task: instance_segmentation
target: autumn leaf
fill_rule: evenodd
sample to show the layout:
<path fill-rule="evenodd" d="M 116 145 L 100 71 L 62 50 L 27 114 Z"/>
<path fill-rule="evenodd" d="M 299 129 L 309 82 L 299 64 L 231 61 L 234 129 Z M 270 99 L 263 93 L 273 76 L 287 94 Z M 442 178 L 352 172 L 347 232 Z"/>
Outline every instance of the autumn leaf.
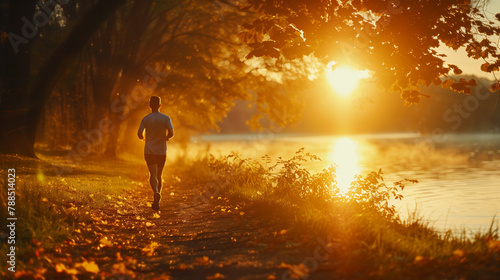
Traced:
<path fill-rule="evenodd" d="M 111 247 L 113 246 L 113 242 L 109 240 L 108 239 L 107 237 L 103 237 L 99 242 L 100 243 L 100 247 Z"/>
<path fill-rule="evenodd" d="M 212 262 L 209 258 L 208 256 L 204 256 L 202 257 L 196 258 L 197 263 L 201 265 L 211 264 Z"/>
<path fill-rule="evenodd" d="M 290 276 L 292 277 L 304 279 L 307 277 L 308 277 L 308 268 L 302 263 L 301 263 L 297 265 L 293 265 L 289 268 L 290 272 Z"/>
<path fill-rule="evenodd" d="M 82 268 L 87 272 L 96 274 L 99 273 L 99 268 L 97 264 L 93 261 L 89 262 L 86 260 L 83 261 L 83 262 L 75 264 L 75 268 Z"/>
<path fill-rule="evenodd" d="M 491 65 L 487 62 L 485 63 L 483 63 L 480 68 L 482 71 L 487 72 L 487 68 Z"/>
<path fill-rule="evenodd" d="M 142 249 L 142 252 L 148 256 L 151 257 L 153 255 L 154 251 L 159 245 L 157 242 L 153 242 L 151 243 Z"/>
<path fill-rule="evenodd" d="M 490 86 L 489 88 L 490 92 L 495 92 L 499 90 L 500 88 L 500 82 L 497 82 L 491 85 Z"/>
<path fill-rule="evenodd" d="M 212 276 L 207 276 L 206 279 L 209 280 L 224 279 L 225 277 L 225 276 L 219 273 L 216 273 Z"/>
<path fill-rule="evenodd" d="M 447 80 L 442 83 L 442 87 L 445 88 L 449 88 L 454 82 L 454 80 L 453 79 L 449 79 Z"/>
<path fill-rule="evenodd" d="M 113 264 L 111 272 L 116 275 L 120 275 L 129 276 L 132 278 L 136 278 L 136 274 L 131 270 L 127 269 L 126 265 L 125 264 L 121 262 L 122 263 Z"/>
<path fill-rule="evenodd" d="M 78 274 L 78 272 L 75 268 L 71 268 L 65 267 L 67 266 L 62 263 L 58 263 L 55 265 L 55 269 L 57 273 L 64 273 L 70 275 L 74 275 Z"/>

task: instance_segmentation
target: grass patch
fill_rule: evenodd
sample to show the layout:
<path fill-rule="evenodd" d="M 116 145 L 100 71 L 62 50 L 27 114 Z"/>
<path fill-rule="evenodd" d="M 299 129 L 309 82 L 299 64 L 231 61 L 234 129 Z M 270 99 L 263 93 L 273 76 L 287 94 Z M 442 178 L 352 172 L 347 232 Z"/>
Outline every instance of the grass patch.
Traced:
<path fill-rule="evenodd" d="M 358 176 L 347 193 L 342 194 L 336 183 L 335 166 L 313 175 L 300 165 L 305 162 L 319 159 L 301 149 L 290 159 L 279 158 L 273 163 L 269 157 L 264 157 L 262 161 L 243 159 L 234 154 L 218 158 L 208 154 L 189 163 L 185 163 L 181 174 L 183 182 L 203 186 L 207 194 L 222 193 L 244 203 L 249 210 L 280 223 L 288 224 L 291 242 L 302 242 L 311 246 L 318 246 L 318 237 L 326 243 L 329 261 L 322 260 L 324 269 L 334 271 L 338 277 L 354 278 L 407 279 L 494 279 L 500 272 L 500 244 L 497 227 L 492 224 L 489 231 L 475 234 L 473 238 L 469 238 L 467 234 L 457 235 L 450 231 L 443 233 L 437 231 L 415 213 L 409 220 L 401 220 L 390 200 L 394 198 L 401 198 L 405 184 L 415 182 L 415 180 L 397 182 L 393 185 L 389 185 L 384 182 L 380 172 L 373 172 L 363 177 Z M 310 265 L 306 269 L 312 273 L 316 268 Z"/>
<path fill-rule="evenodd" d="M 16 266 L 17 270 L 29 267 L 27 262 L 37 254 L 37 250 L 52 251 L 60 244 L 74 238 L 76 228 L 78 223 L 85 223 L 90 220 L 89 211 L 105 207 L 112 196 L 122 194 L 125 189 L 132 187 L 130 170 L 137 170 L 137 166 L 123 161 L 100 161 L 90 160 L 73 167 L 61 176 L 58 176 L 54 165 L 50 164 L 46 161 L 9 155 L 1 155 L 2 170 L 16 168 L 16 198 L 15 203 L 16 231 Z M 7 221 L 8 214 L 7 209 L 7 192 L 5 179 L 7 175 L 3 172 L 1 182 L 5 189 L 0 194 L 0 220 Z M 1 241 L 0 245 L 1 263 L 6 263 L 6 256 L 9 250 L 8 237 L 9 233 L 7 227 L 1 227 L 0 232 Z M 60 165 L 65 164 L 58 161 Z"/>

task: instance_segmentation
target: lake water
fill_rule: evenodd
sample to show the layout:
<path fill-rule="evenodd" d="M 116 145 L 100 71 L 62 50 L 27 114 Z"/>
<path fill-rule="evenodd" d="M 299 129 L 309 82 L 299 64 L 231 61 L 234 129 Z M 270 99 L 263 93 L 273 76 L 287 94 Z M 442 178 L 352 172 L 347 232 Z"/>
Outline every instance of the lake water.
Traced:
<path fill-rule="evenodd" d="M 408 184 L 403 193 L 405 199 L 395 202 L 401 216 L 405 218 L 417 208 L 419 213 L 437 229 L 459 231 L 466 230 L 470 233 L 489 228 L 493 220 L 498 226 L 499 217 L 493 218 L 500 213 L 500 134 L 447 135 L 440 137 L 423 137 L 417 134 L 387 134 L 344 136 L 308 136 L 261 134 L 249 135 L 216 135 L 199 137 L 189 150 L 193 153 L 204 150 L 209 145 L 210 152 L 214 154 L 227 154 L 233 150 L 245 157 L 259 158 L 266 154 L 275 160 L 278 156 L 289 158 L 300 148 L 304 147 L 307 152 L 319 156 L 323 161 L 309 164 L 308 169 L 313 172 L 317 172 L 333 163 L 337 164 L 337 174 L 339 183 L 344 189 L 348 187 L 355 174 L 363 175 L 381 168 L 387 184 L 406 178 L 419 180 L 419 184 Z M 173 156 L 174 149 L 169 149 L 169 156 Z"/>

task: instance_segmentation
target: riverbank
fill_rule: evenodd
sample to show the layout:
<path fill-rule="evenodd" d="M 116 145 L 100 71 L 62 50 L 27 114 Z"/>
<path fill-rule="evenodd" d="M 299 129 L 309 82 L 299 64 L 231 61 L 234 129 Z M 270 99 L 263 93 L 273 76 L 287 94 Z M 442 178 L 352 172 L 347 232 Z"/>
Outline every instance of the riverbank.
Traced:
<path fill-rule="evenodd" d="M 76 275 L 80 279 L 107 279 L 120 276 L 124 279 L 192 279 L 195 275 L 200 279 L 287 279 L 292 277 L 314 279 L 421 279 L 436 278 L 493 279 L 500 271 L 500 243 L 497 229 L 492 227 L 488 233 L 479 233 L 472 239 L 451 234 L 439 234 L 418 217 L 405 221 L 399 220 L 391 205 L 386 203 L 391 196 L 403 194 L 402 186 L 412 182 L 404 182 L 394 187 L 382 180 L 382 174 L 374 172 L 360 179 L 352 192 L 341 195 L 332 187 L 336 180 L 332 169 L 314 174 L 309 173 L 301 164 L 316 159 L 300 150 L 292 159 L 265 159 L 259 163 L 233 155 L 222 157 L 201 156 L 194 160 L 170 162 L 165 171 L 163 196 L 160 212 L 154 212 L 150 207 L 152 200 L 147 180 L 147 169 L 141 162 L 86 160 L 60 176 L 49 161 L 36 161 L 24 158 L 2 156 L 2 170 L 16 167 L 17 181 L 16 213 L 17 217 L 16 275 L 3 268 L 2 274 L 8 278 L 37 279 L 70 279 Z M 6 220 L 6 194 L 2 194 L 1 220 Z M 2 259 L 7 255 L 8 249 L 2 237 Z M 61 168 L 60 162 L 53 158 L 51 162 Z"/>

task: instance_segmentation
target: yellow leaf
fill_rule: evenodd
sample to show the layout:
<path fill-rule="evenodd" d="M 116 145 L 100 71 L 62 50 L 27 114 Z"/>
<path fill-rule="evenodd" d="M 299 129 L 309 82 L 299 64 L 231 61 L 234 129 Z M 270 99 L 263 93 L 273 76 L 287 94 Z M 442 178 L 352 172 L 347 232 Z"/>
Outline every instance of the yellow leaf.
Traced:
<path fill-rule="evenodd" d="M 245 212 L 240 212 L 241 217 L 242 216 L 245 215 Z"/>
<path fill-rule="evenodd" d="M 133 278 L 137 277 L 136 276 L 134 272 L 126 268 L 126 265 L 122 262 L 120 263 L 114 264 L 112 267 L 111 273 L 116 275 L 120 275 L 125 276 L 123 275 L 129 276 Z"/>
<path fill-rule="evenodd" d="M 86 271 L 90 273 L 94 273 L 95 274 L 99 273 L 99 268 L 97 264 L 93 261 L 89 262 L 86 260 L 83 261 L 83 262 L 75 264 L 75 268 L 82 268 Z"/>
<path fill-rule="evenodd" d="M 267 278 L 267 280 L 276 280 L 276 276 L 272 275 L 269 275 Z"/>
<path fill-rule="evenodd" d="M 288 232 L 286 231 L 288 230 L 284 229 L 280 231 L 280 235 L 284 235 Z"/>
<path fill-rule="evenodd" d="M 445 81 L 444 81 L 441 86 L 444 88 L 449 88 L 454 82 L 454 80 L 453 79 L 449 79 Z"/>
<path fill-rule="evenodd" d="M 289 268 L 292 266 L 289 264 L 287 264 L 283 262 L 279 265 L 279 267 L 277 268 L 281 269 L 285 268 Z"/>
<path fill-rule="evenodd" d="M 99 242 L 100 242 L 100 247 L 111 247 L 113 246 L 113 242 L 109 240 L 108 239 L 107 237 L 103 237 Z"/>
<path fill-rule="evenodd" d="M 142 251 L 144 253 L 148 256 L 151 257 L 153 255 L 155 248 L 159 246 L 160 245 L 156 242 L 152 242 L 152 243 L 143 248 Z"/>
<path fill-rule="evenodd" d="M 78 271 L 74 268 L 68 268 L 62 263 L 57 263 L 55 266 L 55 268 L 56 272 L 61 273 L 65 273 L 70 275 L 74 275 L 78 274 Z"/>
<path fill-rule="evenodd" d="M 197 258 L 196 259 L 197 262 L 201 265 L 209 264 L 213 262 L 208 258 L 210 257 L 204 256 L 203 257 Z"/>

